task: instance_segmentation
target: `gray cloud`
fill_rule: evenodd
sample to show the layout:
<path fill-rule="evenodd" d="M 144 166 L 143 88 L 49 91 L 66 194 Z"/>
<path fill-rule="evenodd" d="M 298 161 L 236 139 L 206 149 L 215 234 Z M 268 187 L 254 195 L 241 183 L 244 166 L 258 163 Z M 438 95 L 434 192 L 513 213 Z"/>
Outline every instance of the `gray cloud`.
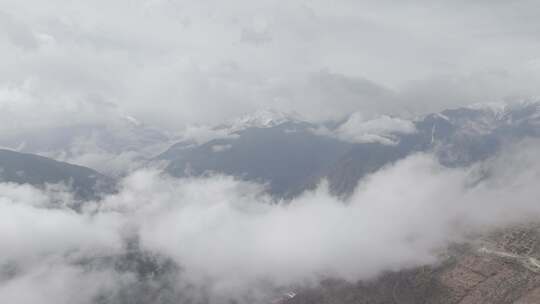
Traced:
<path fill-rule="evenodd" d="M 507 98 L 533 98 L 540 95 L 536 84 L 539 80 L 538 57 L 540 42 L 535 38 L 540 24 L 533 13 L 538 9 L 536 1 L 505 2 L 407 1 L 398 3 L 383 1 L 338 1 L 334 6 L 323 1 L 278 3 L 270 0 L 256 3 L 240 0 L 225 4 L 218 1 L 202 2 L 148 1 L 95 1 L 88 3 L 58 0 L 45 3 L 8 1 L 3 8 L 3 34 L 0 38 L 0 67 L 5 72 L 0 75 L 0 108 L 10 109 L 6 118 L 20 116 L 18 124 L 57 123 L 59 118 L 88 119 L 88 105 L 97 99 L 117 106 L 121 110 L 156 125 L 177 129 L 191 123 L 212 123 L 263 107 L 297 111 L 310 119 L 329 119 L 354 110 L 369 113 L 419 112 L 475 102 L 495 101 Z M 28 115 L 35 108 L 47 109 L 37 118 Z M 11 106 L 23 97 L 29 108 Z"/>
<path fill-rule="evenodd" d="M 21 23 L 16 20 L 10 15 L 0 11 L 0 28 L 2 28 L 7 37 L 14 45 L 22 48 L 31 50 L 36 49 L 39 45 L 38 39 L 24 23 Z"/>
<path fill-rule="evenodd" d="M 338 138 L 344 141 L 355 143 L 366 143 L 375 142 L 388 145 L 393 145 L 399 143 L 395 135 L 404 134 L 411 134 L 417 131 L 413 121 L 384 115 L 371 119 L 367 119 L 357 112 L 349 116 L 348 119 L 338 126 L 336 130 L 329 130 L 328 128 L 322 127 L 313 130 L 314 134 L 319 134 L 325 136 L 330 136 Z"/>

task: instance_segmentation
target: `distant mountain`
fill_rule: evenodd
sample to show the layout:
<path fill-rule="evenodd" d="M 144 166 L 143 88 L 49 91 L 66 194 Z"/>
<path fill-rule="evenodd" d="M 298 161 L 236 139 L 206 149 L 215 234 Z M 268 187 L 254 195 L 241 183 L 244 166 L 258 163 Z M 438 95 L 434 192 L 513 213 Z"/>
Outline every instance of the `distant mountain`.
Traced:
<path fill-rule="evenodd" d="M 101 193 L 114 191 L 114 180 L 98 172 L 88 168 L 57 161 L 40 156 L 0 149 L 0 182 L 11 182 L 21 184 L 28 184 L 40 187 L 49 184 L 64 183 L 78 198 L 85 199 L 96 198 Z"/>
<path fill-rule="evenodd" d="M 170 162 L 165 171 L 177 177 L 215 172 L 268 183 L 270 193 L 279 197 L 291 197 L 316 186 L 323 178 L 328 180 L 331 191 L 338 196 L 347 196 L 353 191 L 361 178 L 385 166 L 416 152 L 433 152 L 445 166 L 466 166 L 494 155 L 507 142 L 516 141 L 528 137 L 540 137 L 540 103 L 519 103 L 515 104 L 486 104 L 447 110 L 410 120 L 388 117 L 360 120 L 354 115 L 339 123 L 323 125 L 309 123 L 293 116 L 274 111 L 258 112 L 211 129 L 219 136 L 201 143 L 191 140 L 180 141 L 157 158 Z"/>
<path fill-rule="evenodd" d="M 315 135 L 311 130 L 315 125 L 289 118 L 284 114 L 272 115 L 262 115 L 258 113 L 256 118 L 242 118 L 243 124 L 238 121 L 228 125 L 219 125 L 218 130 L 227 130 L 222 138 L 217 138 L 201 144 L 190 144 L 190 142 L 179 142 L 157 158 L 171 161 L 166 171 L 172 175 L 179 177 L 193 175 L 199 175 L 210 172 L 222 173 L 260 182 L 268 183 L 270 193 L 280 197 L 289 196 L 300 191 L 305 188 L 305 182 L 311 178 L 319 175 L 338 158 L 350 148 L 350 144 L 331 137 Z"/>
<path fill-rule="evenodd" d="M 150 158 L 163 151 L 169 143 L 169 137 L 164 133 L 154 128 L 149 127 L 131 117 L 119 117 L 116 121 L 112 121 L 107 124 L 88 124 L 72 125 L 50 128 L 12 131 L 0 133 L 0 146 L 21 152 L 36 154 L 52 158 L 61 161 L 65 161 L 92 168 L 115 175 L 129 171 L 130 168 L 122 168 L 123 163 L 133 162 Z"/>
<path fill-rule="evenodd" d="M 509 105 L 478 105 L 470 107 L 447 110 L 418 118 L 413 121 L 416 132 L 407 134 L 395 134 L 396 144 L 389 145 L 376 142 L 355 144 L 344 156 L 337 160 L 330 169 L 317 178 L 326 178 L 334 194 L 345 196 L 352 192 L 361 178 L 385 166 L 416 152 L 433 152 L 442 164 L 451 167 L 466 166 L 493 156 L 507 143 L 518 141 L 528 137 L 540 137 L 540 103 L 522 103 Z"/>

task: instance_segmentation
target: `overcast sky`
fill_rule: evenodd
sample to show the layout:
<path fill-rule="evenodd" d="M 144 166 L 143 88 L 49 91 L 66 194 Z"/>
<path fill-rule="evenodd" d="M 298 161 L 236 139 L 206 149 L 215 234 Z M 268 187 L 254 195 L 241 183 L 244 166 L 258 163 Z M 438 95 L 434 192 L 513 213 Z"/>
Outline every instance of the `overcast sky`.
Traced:
<path fill-rule="evenodd" d="M 176 129 L 191 123 L 212 123 L 263 107 L 297 112 L 309 119 L 329 119 L 355 111 L 370 115 L 376 113 L 417 113 L 466 104 L 524 98 L 536 98 L 540 93 L 540 20 L 537 16 L 539 1 L 354 1 L 244 0 L 226 1 L 106 0 L 84 1 L 60 0 L 38 1 L 0 0 L 0 119 L 16 128 L 101 120 L 120 114 L 128 114 L 154 125 Z"/>

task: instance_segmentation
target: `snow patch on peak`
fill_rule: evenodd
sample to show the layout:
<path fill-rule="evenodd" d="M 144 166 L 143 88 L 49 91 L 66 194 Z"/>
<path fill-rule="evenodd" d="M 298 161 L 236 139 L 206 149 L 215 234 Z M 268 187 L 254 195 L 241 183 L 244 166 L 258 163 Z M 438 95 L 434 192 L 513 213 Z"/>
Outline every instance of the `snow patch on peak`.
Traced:
<path fill-rule="evenodd" d="M 487 111 L 495 115 L 494 116 L 498 119 L 502 120 L 506 119 L 514 114 L 521 112 L 527 116 L 531 118 L 535 117 L 540 115 L 540 101 L 536 101 L 524 100 L 526 101 L 503 102 L 481 103 L 471 105 L 466 108 Z"/>
<path fill-rule="evenodd" d="M 298 121 L 299 119 L 297 114 L 293 113 L 287 113 L 271 109 L 262 109 L 264 110 L 259 110 L 252 113 L 241 116 L 233 120 L 228 124 L 230 129 L 234 132 L 253 127 L 260 128 L 268 128 L 272 127 L 291 121 Z"/>
<path fill-rule="evenodd" d="M 217 126 L 201 125 L 195 125 L 187 126 L 180 137 L 183 142 L 191 141 L 198 145 L 200 145 L 216 139 L 233 139 L 238 137 L 238 132 L 251 128 L 269 128 L 280 125 L 287 122 L 298 122 L 302 121 L 297 114 L 281 112 L 276 110 L 268 109 L 263 109 L 252 113 L 243 115 L 235 119 L 232 119 L 225 123 Z"/>
<path fill-rule="evenodd" d="M 468 106 L 467 108 L 475 110 L 489 111 L 496 115 L 497 116 L 502 116 L 507 110 L 508 104 L 505 102 L 490 102 L 486 103 L 476 103 Z"/>
<path fill-rule="evenodd" d="M 480 103 L 469 105 L 465 107 L 443 111 L 444 114 L 448 114 L 448 121 L 454 125 L 461 133 L 469 135 L 483 135 L 491 133 L 496 129 L 504 125 L 526 122 L 535 122 L 540 116 L 540 102 L 522 101 L 514 102 L 502 102 Z"/>
<path fill-rule="evenodd" d="M 450 121 L 450 118 L 447 116 L 441 113 L 437 113 L 435 114 L 434 115 L 434 116 L 442 119 L 448 121 Z"/>
<path fill-rule="evenodd" d="M 507 112 L 523 110 L 527 110 L 531 115 L 535 114 L 540 111 L 540 101 L 518 101 L 520 102 L 509 103 L 506 108 Z"/>

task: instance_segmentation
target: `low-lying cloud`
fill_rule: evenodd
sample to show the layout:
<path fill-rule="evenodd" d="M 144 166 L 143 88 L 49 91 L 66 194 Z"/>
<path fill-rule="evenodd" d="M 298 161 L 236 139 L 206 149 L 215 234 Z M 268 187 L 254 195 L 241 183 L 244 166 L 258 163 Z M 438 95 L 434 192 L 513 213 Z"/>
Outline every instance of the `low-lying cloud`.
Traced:
<path fill-rule="evenodd" d="M 413 121 L 405 119 L 383 115 L 371 119 L 367 119 L 360 113 L 356 112 L 349 116 L 349 118 L 334 130 L 330 130 L 324 127 L 313 130 L 315 134 L 330 136 L 335 137 L 347 142 L 356 143 L 378 143 L 388 145 L 393 145 L 398 143 L 397 135 L 404 134 L 411 134 L 417 131 Z"/>
<path fill-rule="evenodd" d="M 536 156 L 539 151 L 537 143 L 524 143 L 472 168 L 459 169 L 442 167 L 430 154 L 413 155 L 364 179 L 348 201 L 344 202 L 330 195 L 324 182 L 314 191 L 305 193 L 292 201 L 276 203 L 264 193 L 263 186 L 220 175 L 197 178 L 173 179 L 151 170 L 140 170 L 125 178 L 120 191 L 97 202 L 87 202 L 79 213 L 69 208 L 69 196 L 56 195 L 24 185 L 1 184 L 0 215 L 0 301 L 23 303 L 86 303 L 114 303 L 132 296 L 126 290 L 145 290 L 162 296 L 150 300 L 158 303 L 168 296 L 180 301 L 188 299 L 214 302 L 229 298 L 244 302 L 266 302 L 280 288 L 310 284 L 329 277 L 349 280 L 370 279 L 381 273 L 436 262 L 440 254 L 450 242 L 466 240 L 467 235 L 514 223 L 538 219 L 540 215 L 539 197 L 540 165 Z M 130 242 L 136 244 L 136 251 L 151 257 L 143 263 L 130 256 Z M 138 267 L 130 268 L 122 259 L 149 266 L 144 277 Z M 165 276 L 168 269 L 175 274 Z"/>

